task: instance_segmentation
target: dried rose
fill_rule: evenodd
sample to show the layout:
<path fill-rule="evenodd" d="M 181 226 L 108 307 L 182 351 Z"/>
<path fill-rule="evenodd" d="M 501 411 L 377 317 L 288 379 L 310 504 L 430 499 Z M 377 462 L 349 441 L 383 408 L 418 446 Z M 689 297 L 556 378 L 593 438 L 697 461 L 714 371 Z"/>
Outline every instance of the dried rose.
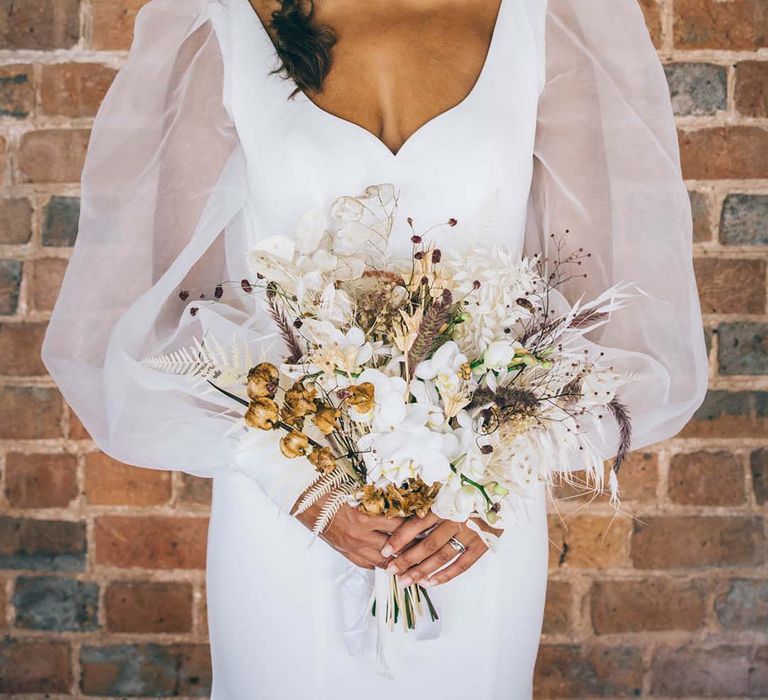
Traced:
<path fill-rule="evenodd" d="M 328 435 L 339 427 L 338 420 L 341 415 L 340 410 L 330 405 L 322 404 L 317 410 L 314 416 L 313 420 L 318 429 L 325 435 Z"/>
<path fill-rule="evenodd" d="M 276 367 L 270 363 L 263 362 L 250 369 L 247 378 L 247 393 L 250 399 L 254 399 L 264 397 L 274 398 L 278 388 L 279 373 Z"/>
<path fill-rule="evenodd" d="M 291 459 L 306 455 L 309 447 L 309 439 L 307 435 L 300 431 L 294 430 L 283 436 L 280 441 L 280 450 L 285 457 Z"/>
<path fill-rule="evenodd" d="M 316 391 L 315 386 L 305 387 L 300 381 L 295 383 L 293 387 L 286 392 L 284 402 L 284 406 L 287 412 L 298 418 L 314 413 L 316 409 L 315 401 Z"/>
<path fill-rule="evenodd" d="M 322 447 L 320 448 L 314 448 L 307 457 L 308 459 L 319 472 L 323 474 L 331 473 L 336 467 L 336 462 L 329 447 Z"/>
<path fill-rule="evenodd" d="M 270 398 L 262 397 L 264 398 L 256 398 L 251 401 L 245 414 L 245 423 L 251 427 L 263 430 L 272 430 L 279 418 L 279 413 L 277 403 Z"/>
<path fill-rule="evenodd" d="M 374 395 L 375 391 L 373 383 L 368 382 L 364 382 L 358 385 L 352 385 L 346 389 L 344 395 L 349 405 L 353 407 L 361 414 L 365 414 L 371 411 L 374 406 Z"/>

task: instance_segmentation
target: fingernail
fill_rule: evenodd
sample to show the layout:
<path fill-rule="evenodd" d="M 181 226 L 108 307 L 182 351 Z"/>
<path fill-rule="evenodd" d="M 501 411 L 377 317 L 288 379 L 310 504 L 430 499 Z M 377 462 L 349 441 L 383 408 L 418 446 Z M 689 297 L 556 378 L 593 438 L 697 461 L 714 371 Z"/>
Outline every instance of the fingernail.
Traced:
<path fill-rule="evenodd" d="M 393 548 L 389 545 L 387 543 L 381 551 L 382 556 L 386 557 L 390 556 L 393 552 Z"/>
<path fill-rule="evenodd" d="M 406 576 L 406 577 L 400 579 L 400 582 L 401 586 L 405 587 L 409 586 L 412 582 L 412 578 L 410 576 Z"/>
<path fill-rule="evenodd" d="M 386 571 L 389 573 L 397 573 L 397 568 L 395 564 L 391 563 L 387 566 Z"/>

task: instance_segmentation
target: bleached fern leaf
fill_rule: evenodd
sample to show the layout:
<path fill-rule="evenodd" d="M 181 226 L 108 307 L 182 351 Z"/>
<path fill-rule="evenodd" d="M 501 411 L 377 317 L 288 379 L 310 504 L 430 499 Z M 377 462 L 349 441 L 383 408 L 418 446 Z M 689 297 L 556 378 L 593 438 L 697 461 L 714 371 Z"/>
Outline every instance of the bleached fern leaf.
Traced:
<path fill-rule="evenodd" d="M 225 347 L 210 333 L 202 342 L 195 337 L 191 346 L 167 353 L 142 359 L 142 364 L 157 370 L 186 377 L 194 381 L 205 380 L 216 380 L 219 385 L 240 385 L 246 382 L 248 372 L 253 363 L 250 349 L 245 341 L 235 337 L 231 345 Z"/>
<path fill-rule="evenodd" d="M 301 514 L 334 489 L 346 484 L 350 484 L 354 483 L 352 479 L 343 467 L 338 467 L 329 473 L 319 476 L 312 485 L 310 489 L 301 500 L 295 512 L 295 516 Z"/>
<path fill-rule="evenodd" d="M 341 507 L 347 502 L 355 487 L 354 483 L 341 486 L 334 492 L 322 508 L 313 528 L 313 534 L 318 537 L 328 526 Z"/>

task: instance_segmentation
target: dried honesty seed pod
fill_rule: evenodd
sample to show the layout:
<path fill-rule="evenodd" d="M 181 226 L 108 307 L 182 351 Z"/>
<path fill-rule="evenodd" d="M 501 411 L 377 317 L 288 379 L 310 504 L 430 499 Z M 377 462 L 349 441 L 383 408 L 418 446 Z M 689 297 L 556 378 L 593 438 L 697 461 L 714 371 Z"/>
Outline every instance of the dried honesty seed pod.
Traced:
<path fill-rule="evenodd" d="M 272 363 L 263 362 L 250 369 L 247 378 L 247 394 L 250 399 L 254 399 L 264 397 L 274 398 L 278 388 L 279 373 L 276 367 Z"/>
<path fill-rule="evenodd" d="M 273 399 L 265 397 L 260 397 L 252 400 L 249 405 L 244 417 L 247 425 L 251 427 L 263 430 L 272 430 L 279 419 L 278 405 Z"/>
<path fill-rule="evenodd" d="M 285 457 L 291 459 L 306 455 L 309 448 L 309 439 L 307 435 L 302 432 L 297 430 L 293 430 L 282 437 L 280 441 L 280 450 Z"/>
<path fill-rule="evenodd" d="M 326 447 L 319 448 L 314 448 L 306 458 L 312 463 L 316 470 L 322 474 L 327 474 L 333 471 L 336 467 L 336 462 L 330 448 Z"/>

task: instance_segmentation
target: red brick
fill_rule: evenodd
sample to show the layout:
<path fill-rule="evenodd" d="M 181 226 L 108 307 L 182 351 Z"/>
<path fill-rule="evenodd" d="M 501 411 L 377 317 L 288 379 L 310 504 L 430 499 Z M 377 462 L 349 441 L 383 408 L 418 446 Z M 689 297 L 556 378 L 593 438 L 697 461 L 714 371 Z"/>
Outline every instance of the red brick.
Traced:
<path fill-rule="evenodd" d="M 756 391 L 729 391 L 720 389 L 716 390 L 710 389 L 706 394 L 704 402 L 680 434 L 682 438 L 763 438 L 768 432 L 768 392 Z"/>
<path fill-rule="evenodd" d="M 766 262 L 762 260 L 750 260 L 726 259 L 709 257 L 695 259 L 694 264 L 697 283 L 703 313 L 720 314 L 765 314 L 766 304 Z"/>
<path fill-rule="evenodd" d="M 39 355 L 47 323 L 0 323 L 0 374 L 15 376 L 40 376 L 46 374 L 46 370 Z"/>
<path fill-rule="evenodd" d="M 658 480 L 658 459 L 655 453 L 638 451 L 630 454 L 621 466 L 618 477 L 621 502 L 647 502 L 655 500 Z M 583 473 L 579 473 L 580 483 L 576 485 L 563 482 L 558 484 L 554 491 L 556 498 L 572 503 L 576 500 L 580 503 L 588 500 L 592 503 L 609 502 L 610 495 L 607 485 L 608 474 L 610 470 L 610 464 L 606 463 L 605 474 L 606 486 L 603 493 L 595 499 L 594 491 L 584 486 Z"/>
<path fill-rule="evenodd" d="M 7 49 L 47 50 L 60 48 L 65 49 L 75 46 L 78 42 L 80 22 L 79 16 L 80 8 L 80 0 L 26 0 L 19 2 L 4 0 L 0 5 L 0 47 Z"/>
<path fill-rule="evenodd" d="M 737 110 L 743 115 L 753 117 L 768 117 L 768 61 L 743 61 L 736 64 L 736 75 L 734 97 Z"/>
<path fill-rule="evenodd" d="M 636 568 L 645 569 L 745 566 L 759 565 L 765 561 L 765 539 L 762 519 L 757 517 L 737 516 L 644 516 L 635 521 L 632 539 L 632 560 Z"/>
<path fill-rule="evenodd" d="M 629 547 L 631 524 L 629 518 L 605 516 L 579 515 L 566 518 L 564 524 L 558 516 L 551 516 L 549 525 L 550 551 L 550 567 L 555 568 L 561 567 L 586 568 L 600 568 L 626 565 L 629 560 Z"/>
<path fill-rule="evenodd" d="M 163 582 L 143 582 L 129 581 L 110 584 L 105 593 L 106 622 L 108 630 L 112 632 L 141 633 L 175 633 L 190 632 L 192 628 L 192 612 L 193 594 L 191 585 L 187 583 Z"/>
<path fill-rule="evenodd" d="M 0 117 L 7 117 L 23 119 L 29 116 L 34 111 L 35 93 L 32 75 L 32 66 L 27 64 L 21 65 L 10 65 L 0 66 Z"/>
<path fill-rule="evenodd" d="M 125 568 L 168 569 L 203 569 L 205 565 L 207 526 L 207 518 L 172 517 L 158 516 L 147 517 L 103 516 L 96 519 L 95 530 L 96 560 L 99 565 Z"/>
<path fill-rule="evenodd" d="M 768 697 L 768 646 L 748 647 L 733 646 L 697 647 L 687 645 L 683 647 L 658 649 L 652 662 L 652 695 L 678 698 L 689 697 L 742 697 L 763 698 Z"/>
<path fill-rule="evenodd" d="M 622 646 L 582 648 L 576 645 L 558 645 L 544 644 L 539 649 L 534 678 L 534 698 L 584 698 L 588 696 L 637 696 L 641 694 L 643 673 L 641 651 L 636 648 Z"/>
<path fill-rule="evenodd" d="M 0 568 L 9 569 L 25 569 L 35 571 L 83 571 L 87 545 L 86 539 L 85 523 L 70 521 L 4 517 L 0 516 Z"/>
<path fill-rule="evenodd" d="M 43 112 L 50 115 L 74 118 L 90 117 L 95 115 L 116 73 L 115 69 L 96 63 L 63 63 L 43 65 L 42 70 L 41 103 Z"/>
<path fill-rule="evenodd" d="M 768 7 L 764 0 L 675 0 L 674 37 L 675 47 L 679 49 L 700 49 L 753 50 L 767 46 Z"/>
<path fill-rule="evenodd" d="M 17 159 L 18 180 L 23 183 L 75 183 L 79 182 L 90 135 L 89 129 L 42 129 L 25 133 L 21 138 Z"/>
<path fill-rule="evenodd" d="M 740 505 L 746 502 L 745 483 L 745 468 L 738 456 L 726 451 L 699 451 L 691 453 L 685 453 L 674 455 L 671 462 L 669 476 L 669 493 L 671 501 L 687 505 L 702 505 L 717 506 Z"/>
<path fill-rule="evenodd" d="M 31 237 L 31 225 L 32 207 L 30 202 L 26 197 L 16 198 L 0 199 L 0 220 L 3 224 L 0 228 L 0 244 L 20 245 L 28 243 Z M 2 173 L 0 169 L 0 181 L 2 180 Z M 0 157 L 0 168 L 2 167 L 2 162 Z"/>
<path fill-rule="evenodd" d="M 544 614 L 543 629 L 543 634 L 564 634 L 570 631 L 572 623 L 572 600 L 573 596 L 572 587 L 569 582 L 550 580 L 547 585 L 546 602 Z"/>
<path fill-rule="evenodd" d="M 704 625 L 706 614 L 706 589 L 702 582 L 679 582 L 663 578 L 633 580 L 598 581 L 594 583 L 591 594 L 591 617 L 594 630 L 598 634 L 651 632 L 671 630 L 696 630 Z"/>
<path fill-rule="evenodd" d="M 90 440 L 92 436 L 90 436 L 73 410 L 69 409 L 69 438 L 75 440 Z"/>
<path fill-rule="evenodd" d="M 201 505 L 206 506 L 210 504 L 212 492 L 212 479 L 208 478 L 198 477 L 189 474 L 181 473 L 181 487 L 179 495 L 179 499 L 183 503 L 191 505 Z"/>
<path fill-rule="evenodd" d="M 70 648 L 68 642 L 58 641 L 48 641 L 16 640 L 7 637 L 0 641 L 0 694 L 15 695 L 27 693 L 69 693 L 73 677 L 70 658 Z"/>
<path fill-rule="evenodd" d="M 4 184 L 5 179 L 6 165 L 6 141 L 4 137 L 0 135 L 0 187 Z"/>
<path fill-rule="evenodd" d="M 93 0 L 93 49 L 120 50 L 128 49 L 132 40 L 135 19 L 138 11 L 148 0 Z"/>
<path fill-rule="evenodd" d="M 58 296 L 68 261 L 62 258 L 41 258 L 32 260 L 27 263 L 27 275 L 30 306 L 34 311 L 51 311 Z"/>
<path fill-rule="evenodd" d="M 11 505 L 17 508 L 33 508 L 66 507 L 78 495 L 77 476 L 77 461 L 75 455 L 63 454 L 24 454 L 11 452 L 6 457 L 6 497 Z"/>
<path fill-rule="evenodd" d="M 713 204 L 711 194 L 702 191 L 693 190 L 689 191 L 691 205 L 693 224 L 693 242 L 705 242 L 712 240 L 713 230 Z"/>
<path fill-rule="evenodd" d="M 122 464 L 102 452 L 86 454 L 85 463 L 85 493 L 88 503 L 95 505 L 159 505 L 169 502 L 171 495 L 171 472 L 148 469 Z"/>
<path fill-rule="evenodd" d="M 662 44 L 661 10 L 659 0 L 640 0 L 640 4 L 644 14 L 647 26 L 653 42 L 656 47 L 660 48 Z"/>
<path fill-rule="evenodd" d="M 718 127 L 682 130 L 679 134 L 679 141 L 683 172 L 685 179 L 711 180 L 716 179 L 753 179 L 768 178 L 768 130 L 755 126 L 724 126 Z"/>
<path fill-rule="evenodd" d="M 0 439 L 38 439 L 60 437 L 61 431 L 62 401 L 59 393 L 54 389 L 42 387 L 8 386 L 0 386 Z"/>

